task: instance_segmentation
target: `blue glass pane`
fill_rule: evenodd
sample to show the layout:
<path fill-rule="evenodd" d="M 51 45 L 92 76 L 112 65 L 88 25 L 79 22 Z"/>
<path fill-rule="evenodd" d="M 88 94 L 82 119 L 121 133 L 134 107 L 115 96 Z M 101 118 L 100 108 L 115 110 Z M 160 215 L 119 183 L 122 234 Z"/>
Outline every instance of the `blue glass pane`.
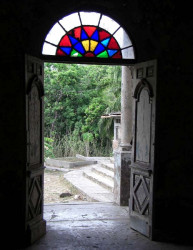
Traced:
<path fill-rule="evenodd" d="M 71 50 L 71 48 L 69 47 L 60 47 L 60 49 L 68 55 L 70 54 Z"/>
<path fill-rule="evenodd" d="M 94 52 L 95 56 L 96 55 L 100 53 L 105 50 L 105 47 L 99 43 L 96 48 Z"/>
<path fill-rule="evenodd" d="M 114 55 L 118 50 L 107 50 L 110 57 Z"/>
<path fill-rule="evenodd" d="M 110 40 L 110 38 L 108 38 L 104 40 L 101 42 L 104 46 L 108 47 L 107 46 Z"/>
<path fill-rule="evenodd" d="M 88 39 L 88 36 L 84 30 L 82 29 L 81 35 L 81 39 L 84 40 L 84 39 Z"/>
<path fill-rule="evenodd" d="M 99 39 L 99 35 L 98 30 L 96 30 L 91 37 L 91 39 L 98 41 Z"/>
<path fill-rule="evenodd" d="M 72 44 L 73 45 L 77 43 L 79 41 L 73 37 L 69 35 L 70 40 Z"/>
<path fill-rule="evenodd" d="M 85 52 L 84 48 L 80 42 L 78 43 L 73 47 L 77 50 L 77 51 L 83 54 L 84 52 L 85 54 Z"/>

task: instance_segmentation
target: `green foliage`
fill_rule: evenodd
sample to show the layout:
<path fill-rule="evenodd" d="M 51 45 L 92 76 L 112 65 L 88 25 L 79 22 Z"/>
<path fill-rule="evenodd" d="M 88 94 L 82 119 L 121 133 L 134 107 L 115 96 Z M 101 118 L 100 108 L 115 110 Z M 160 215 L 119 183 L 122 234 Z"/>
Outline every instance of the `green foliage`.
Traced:
<path fill-rule="evenodd" d="M 74 132 L 63 136 L 63 137 L 59 139 L 55 139 L 53 146 L 54 157 L 73 157 L 77 155 L 75 154 L 87 155 L 86 147 L 88 146 L 88 141 L 83 141 L 81 137 L 76 135 Z M 112 145 L 110 144 L 108 144 L 103 147 L 99 147 L 99 146 L 94 140 L 91 142 L 89 142 L 89 149 L 88 154 L 92 156 L 109 156 L 112 152 Z"/>
<path fill-rule="evenodd" d="M 54 158 L 55 156 L 53 152 L 53 146 L 54 140 L 50 138 L 46 137 L 44 137 L 44 154 L 45 158 Z"/>
<path fill-rule="evenodd" d="M 85 153 L 85 144 L 81 138 L 80 136 L 73 132 L 65 135 L 61 138 L 59 139 L 55 139 L 54 146 L 54 153 L 56 157 L 65 157 L 76 156 L 76 154 L 79 154 L 84 155 Z"/>
<path fill-rule="evenodd" d="M 89 140 L 89 151 L 92 156 L 97 152 L 107 150 L 104 148 L 110 148 L 113 132 L 113 126 L 112 119 L 101 119 L 102 114 L 120 110 L 121 69 L 120 66 L 111 66 L 102 65 L 98 66 L 94 65 L 60 64 L 45 63 L 45 136 L 54 140 L 53 144 L 53 155 L 57 156 L 74 155 L 75 150 L 80 153 L 81 150 L 85 152 L 86 138 L 92 135 Z M 45 154 L 51 155 L 52 151 L 50 151 Z"/>
<path fill-rule="evenodd" d="M 87 133 L 83 133 L 82 135 L 83 137 L 83 141 L 88 142 L 92 142 L 94 139 L 93 134 L 88 132 Z"/>

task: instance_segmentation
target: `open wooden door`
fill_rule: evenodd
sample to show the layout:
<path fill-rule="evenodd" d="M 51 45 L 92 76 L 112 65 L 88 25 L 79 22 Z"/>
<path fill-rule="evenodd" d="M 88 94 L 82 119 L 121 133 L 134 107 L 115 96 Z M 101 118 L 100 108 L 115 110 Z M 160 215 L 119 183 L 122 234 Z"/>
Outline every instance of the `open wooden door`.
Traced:
<path fill-rule="evenodd" d="M 43 97 L 44 93 L 43 86 L 43 79 L 44 75 L 43 70 L 44 69 L 43 62 L 40 60 L 30 56 L 26 56 L 25 67 L 26 98 L 26 140 L 27 144 L 26 148 L 27 152 L 26 181 L 26 232 L 27 242 L 29 245 L 46 233 L 46 223 L 43 219 L 43 189 L 44 169 L 43 162 L 44 164 L 43 137 Z"/>
<path fill-rule="evenodd" d="M 154 152 L 155 130 L 155 115 L 156 93 L 156 60 L 137 64 L 134 67 L 132 84 L 133 82 L 133 95 L 134 99 L 133 108 L 133 143 L 132 152 L 130 198 L 130 202 L 129 206 L 130 210 L 130 226 L 135 230 L 152 239 L 153 198 L 154 163 Z"/>

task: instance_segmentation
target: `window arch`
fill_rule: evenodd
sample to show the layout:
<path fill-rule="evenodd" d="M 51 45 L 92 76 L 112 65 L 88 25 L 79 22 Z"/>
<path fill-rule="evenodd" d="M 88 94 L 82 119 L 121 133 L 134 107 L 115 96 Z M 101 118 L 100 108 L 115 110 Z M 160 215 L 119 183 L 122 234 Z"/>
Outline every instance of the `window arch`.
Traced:
<path fill-rule="evenodd" d="M 94 12 L 83 12 L 79 12 L 73 13 L 63 18 L 55 23 L 47 35 L 44 42 L 42 50 L 43 55 L 59 56 L 67 58 L 68 57 L 97 58 L 115 59 L 135 59 L 134 50 L 131 40 L 125 30 L 115 21 L 109 17 L 100 13 Z"/>

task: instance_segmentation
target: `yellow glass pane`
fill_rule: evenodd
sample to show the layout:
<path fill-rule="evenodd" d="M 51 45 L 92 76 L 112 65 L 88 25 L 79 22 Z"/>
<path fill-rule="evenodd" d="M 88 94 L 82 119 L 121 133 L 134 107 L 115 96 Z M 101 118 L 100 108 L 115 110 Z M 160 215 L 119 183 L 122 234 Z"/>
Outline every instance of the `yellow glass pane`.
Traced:
<path fill-rule="evenodd" d="M 82 40 L 82 44 L 85 50 L 85 51 L 89 51 L 89 40 L 84 40 L 83 42 Z"/>
<path fill-rule="evenodd" d="M 90 41 L 90 51 L 94 51 L 98 43 L 97 41 L 91 40 Z"/>

